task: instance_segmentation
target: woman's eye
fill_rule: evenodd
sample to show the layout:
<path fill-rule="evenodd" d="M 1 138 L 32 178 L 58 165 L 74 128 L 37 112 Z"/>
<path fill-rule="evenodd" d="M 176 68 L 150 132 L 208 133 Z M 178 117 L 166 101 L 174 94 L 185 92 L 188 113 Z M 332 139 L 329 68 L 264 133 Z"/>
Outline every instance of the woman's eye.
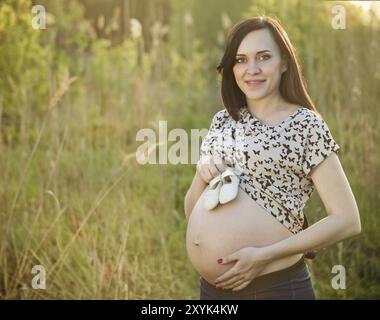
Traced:
<path fill-rule="evenodd" d="M 236 60 L 236 63 L 240 63 L 242 59 L 243 61 L 243 58 L 242 58 L 236 58 L 235 62 Z"/>
<path fill-rule="evenodd" d="M 259 56 L 258 60 L 260 61 L 264 61 L 269 59 L 270 57 L 270 55 L 263 55 Z M 243 63 L 245 59 L 245 58 L 236 58 L 236 63 Z"/>
<path fill-rule="evenodd" d="M 263 55 L 259 57 L 259 60 L 261 61 L 265 60 L 264 61 L 269 59 L 271 57 L 268 55 Z"/>

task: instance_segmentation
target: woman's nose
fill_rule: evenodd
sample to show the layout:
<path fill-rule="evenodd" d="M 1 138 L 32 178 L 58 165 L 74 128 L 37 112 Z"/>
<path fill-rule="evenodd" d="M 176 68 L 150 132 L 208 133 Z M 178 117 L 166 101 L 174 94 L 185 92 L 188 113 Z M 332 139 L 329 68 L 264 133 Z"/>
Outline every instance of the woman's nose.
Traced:
<path fill-rule="evenodd" d="M 250 73 L 256 74 L 261 72 L 261 70 L 256 61 L 254 61 L 249 64 L 247 72 L 248 71 Z"/>

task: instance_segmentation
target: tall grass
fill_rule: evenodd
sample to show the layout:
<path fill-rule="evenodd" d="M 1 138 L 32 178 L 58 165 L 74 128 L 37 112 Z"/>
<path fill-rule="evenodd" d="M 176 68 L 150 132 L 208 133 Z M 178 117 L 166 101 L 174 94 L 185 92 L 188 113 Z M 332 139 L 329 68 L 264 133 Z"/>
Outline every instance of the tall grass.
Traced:
<path fill-rule="evenodd" d="M 187 257 L 185 245 L 186 220 L 183 210 L 183 199 L 194 173 L 193 165 L 140 165 L 135 158 L 137 131 L 142 128 L 158 129 L 158 120 L 168 120 L 168 128 L 207 128 L 212 114 L 221 109 L 217 82 L 213 71 L 223 47 L 215 47 L 212 51 L 191 31 L 189 15 L 184 19 L 183 11 L 175 13 L 173 26 L 187 30 L 186 37 L 164 42 L 156 28 L 153 52 L 142 52 L 142 37 L 128 38 L 119 46 L 113 46 L 105 39 L 95 39 L 83 46 L 57 46 L 56 37 L 63 25 L 50 26 L 47 32 L 25 37 L 30 41 L 30 57 L 9 41 L 0 42 L 0 72 L 8 74 L 8 81 L 3 77 L 0 98 L 1 128 L 0 159 L 0 295 L 6 299 L 81 299 L 186 299 L 199 297 L 198 276 Z M 340 158 L 356 197 L 362 217 L 363 231 L 360 236 L 320 252 L 315 260 L 310 263 L 318 298 L 376 298 L 380 296 L 379 279 L 379 185 L 378 174 L 380 154 L 378 145 L 380 124 L 376 107 L 379 98 L 380 67 L 376 54 L 379 45 L 372 25 L 366 27 L 352 17 L 356 24 L 345 31 L 330 30 L 328 9 L 319 4 L 300 7 L 305 17 L 297 20 L 297 1 L 290 1 L 288 7 L 259 3 L 259 10 L 267 10 L 280 17 L 297 47 L 311 94 L 342 149 Z M 336 264 L 346 265 L 348 280 L 346 291 L 331 289 L 331 267 Z M 33 265 L 43 265 L 47 271 L 46 290 L 31 289 Z M 313 222 L 325 215 L 322 204 L 315 193 L 305 211 Z M 12 28 L 0 29 L 0 35 L 7 34 L 10 40 L 13 31 L 22 39 L 22 27 L 27 31 L 30 14 L 26 8 L 21 22 Z M 14 56 L 16 63 L 4 60 L 6 51 Z M 314 24 L 307 19 L 312 12 L 319 12 Z M 79 21 L 78 10 L 66 19 Z M 256 15 L 258 8 L 253 6 L 245 12 Z M 35 53 L 43 57 L 34 62 Z M 28 7 L 30 1 L 18 0 Z M 80 39 L 88 39 L 79 30 Z M 23 79 L 23 67 L 29 69 Z"/>

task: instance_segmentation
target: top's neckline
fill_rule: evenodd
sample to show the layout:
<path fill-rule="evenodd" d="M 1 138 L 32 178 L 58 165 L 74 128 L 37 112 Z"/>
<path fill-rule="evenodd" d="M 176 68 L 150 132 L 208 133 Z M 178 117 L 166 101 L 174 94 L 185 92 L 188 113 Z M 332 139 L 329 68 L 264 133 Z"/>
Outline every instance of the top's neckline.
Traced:
<path fill-rule="evenodd" d="M 250 112 L 247 106 L 244 106 L 242 110 L 242 115 L 248 116 L 251 119 L 253 119 L 253 121 L 262 127 L 271 128 L 276 128 L 286 123 L 295 117 L 301 110 L 305 109 L 305 107 L 301 107 L 295 110 L 294 112 L 278 123 L 276 124 L 265 124 Z"/>

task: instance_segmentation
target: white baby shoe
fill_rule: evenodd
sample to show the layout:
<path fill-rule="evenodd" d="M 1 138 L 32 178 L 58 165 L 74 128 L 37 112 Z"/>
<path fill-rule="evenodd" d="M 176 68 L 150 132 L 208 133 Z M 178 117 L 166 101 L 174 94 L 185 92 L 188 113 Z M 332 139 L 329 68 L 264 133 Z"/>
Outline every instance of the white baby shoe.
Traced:
<path fill-rule="evenodd" d="M 230 169 L 226 169 L 221 176 L 222 184 L 223 184 L 219 192 L 219 201 L 222 205 L 223 204 L 227 203 L 235 199 L 238 193 L 239 179 L 237 175 Z"/>
<path fill-rule="evenodd" d="M 215 177 L 210 181 L 208 189 L 206 192 L 204 202 L 204 206 L 207 210 L 211 210 L 215 208 L 219 203 L 219 193 L 221 188 L 222 182 L 222 175 L 220 175 Z"/>

